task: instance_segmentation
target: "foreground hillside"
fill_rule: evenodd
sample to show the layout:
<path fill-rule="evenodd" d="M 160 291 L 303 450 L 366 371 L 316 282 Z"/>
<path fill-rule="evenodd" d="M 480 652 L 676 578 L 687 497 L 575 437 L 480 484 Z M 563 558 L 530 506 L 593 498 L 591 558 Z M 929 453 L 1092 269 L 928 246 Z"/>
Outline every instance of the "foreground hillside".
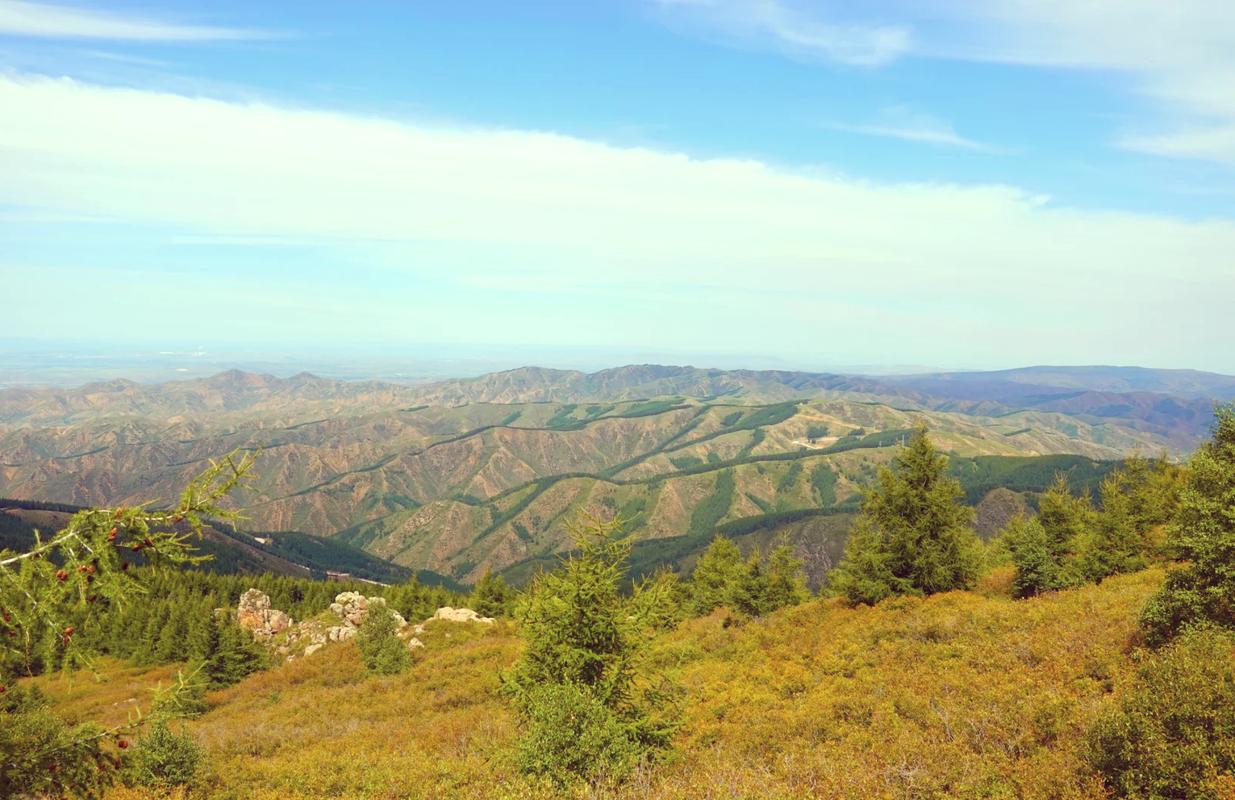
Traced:
<path fill-rule="evenodd" d="M 809 602 L 759 619 L 739 621 L 721 610 L 656 638 L 650 658 L 685 690 L 685 723 L 677 738 L 678 760 L 611 793 L 592 789 L 594 796 L 671 798 L 800 797 L 853 798 L 1101 798 L 1081 762 L 1084 731 L 1131 679 L 1139 610 L 1161 581 L 1161 572 L 1147 571 L 1025 601 L 965 592 L 894 600 L 875 607 L 846 608 L 833 599 Z M 254 675 L 232 688 L 208 695 L 209 712 L 187 726 L 210 754 L 209 795 L 222 798 L 507 798 L 561 795 L 527 785 L 511 764 L 516 722 L 498 691 L 498 673 L 514 662 L 520 647 L 511 623 L 481 626 L 434 621 L 410 671 L 398 677 L 366 677 L 352 643 L 329 645 L 326 652 Z M 60 709 L 76 719 L 120 720 L 145 686 L 169 679 L 163 667 L 144 673 L 126 670 L 99 686 L 79 676 Z M 110 798 L 155 797 L 118 788 Z"/>

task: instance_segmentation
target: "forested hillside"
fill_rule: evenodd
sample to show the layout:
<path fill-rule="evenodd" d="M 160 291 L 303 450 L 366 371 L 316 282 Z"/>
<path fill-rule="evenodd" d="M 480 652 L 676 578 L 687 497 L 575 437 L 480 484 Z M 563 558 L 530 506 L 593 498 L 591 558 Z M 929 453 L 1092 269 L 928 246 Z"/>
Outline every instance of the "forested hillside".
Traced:
<path fill-rule="evenodd" d="M 1078 485 L 1091 486 L 1104 470 L 1086 460 L 1114 461 L 1135 450 L 1150 456 L 1176 449 L 1181 415 L 1164 427 L 1148 418 L 1051 411 L 1040 386 L 1002 375 L 994 377 L 1024 404 L 970 404 L 964 392 L 987 391 L 963 375 L 931 378 L 965 390 L 935 398 L 913 395 L 892 379 L 644 366 L 588 374 L 529 369 L 425 386 L 327 380 L 304 374 L 285 379 L 232 371 L 204 380 L 149 386 L 120 381 L 77 388 L 0 391 L 0 496 L 83 505 L 132 503 L 171 495 L 209 460 L 237 448 L 261 452 L 254 480 L 236 494 L 245 509 L 244 527 L 292 543 L 292 532 L 334 538 L 402 568 L 441 573 L 466 584 L 492 568 L 520 580 L 568 545 L 563 522 L 580 513 L 624 515 L 642 563 L 688 564 L 714 525 L 735 536 L 825 528 L 840 532 L 862 486 L 914 425 L 927 424 L 942 447 L 953 453 L 972 505 L 1000 486 L 1031 502 L 1056 469 L 1078 470 Z M 311 538 L 295 542 L 318 551 L 310 569 L 359 570 L 347 549 L 328 550 Z M 1169 376 L 1130 382 L 1128 386 L 1222 391 L 1222 381 L 1188 374 L 1186 383 Z M 841 538 L 828 534 L 811 566 L 814 582 L 839 553 Z M 267 559 L 290 554 L 247 552 L 277 571 L 290 569 Z M 1046 393 L 1061 403 L 1077 391 L 1063 388 Z M 1092 378 L 1065 371 L 1072 385 Z M 1160 414 L 1177 400 L 1162 394 Z M 1098 373 L 1096 385 L 1109 389 L 1110 379 Z"/>

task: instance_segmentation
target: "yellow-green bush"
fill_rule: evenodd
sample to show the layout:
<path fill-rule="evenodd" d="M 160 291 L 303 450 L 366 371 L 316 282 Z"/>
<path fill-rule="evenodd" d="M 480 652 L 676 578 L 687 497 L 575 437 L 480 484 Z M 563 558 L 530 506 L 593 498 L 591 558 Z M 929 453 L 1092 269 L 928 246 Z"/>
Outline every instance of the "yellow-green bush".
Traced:
<path fill-rule="evenodd" d="M 1227 796 L 1235 775 L 1235 634 L 1211 628 L 1192 628 L 1158 653 L 1146 655 L 1138 670 L 1135 684 L 1113 709 L 1098 720 L 1089 737 L 1090 759 L 1115 796 L 1148 800 L 1219 800 Z"/>

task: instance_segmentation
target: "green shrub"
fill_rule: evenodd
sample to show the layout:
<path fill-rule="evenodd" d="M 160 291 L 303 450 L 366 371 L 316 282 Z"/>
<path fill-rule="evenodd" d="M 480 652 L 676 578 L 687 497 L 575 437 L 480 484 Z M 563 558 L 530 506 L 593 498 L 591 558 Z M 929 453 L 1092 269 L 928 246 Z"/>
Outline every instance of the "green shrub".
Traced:
<path fill-rule="evenodd" d="M 138 739 L 130 768 L 131 781 L 140 785 L 162 788 L 192 784 L 201 771 L 205 760 L 205 752 L 188 735 L 173 733 L 164 719 L 152 724 Z"/>
<path fill-rule="evenodd" d="M 623 721 L 589 690 L 576 684 L 549 684 L 535 689 L 527 695 L 521 709 L 525 724 L 524 732 L 518 744 L 516 762 L 524 772 L 545 777 L 558 784 L 566 784 L 578 780 L 596 781 L 619 780 L 629 774 L 641 759 L 643 751 L 630 726 Z"/>
<path fill-rule="evenodd" d="M 1219 800 L 1225 796 L 1221 787 L 1235 776 L 1235 634 L 1211 628 L 1193 628 L 1182 634 L 1172 645 L 1147 657 L 1139 668 L 1136 684 L 1115 709 L 1099 719 L 1089 734 L 1089 761 L 1115 796 L 1147 800 Z"/>
<path fill-rule="evenodd" d="M 103 754 L 97 736 L 102 731 L 95 725 L 71 727 L 50 710 L 45 698 L 37 691 L 17 686 L 6 686 L 0 696 L 0 798 L 36 798 L 61 796 L 66 786 L 73 783 L 87 793 L 106 785 L 110 779 L 111 759 Z"/>
<path fill-rule="evenodd" d="M 407 646 L 396 634 L 396 624 L 393 614 L 381 604 L 370 607 L 364 621 L 357 632 L 356 639 L 362 661 L 370 674 L 385 675 L 393 675 L 403 673 L 411 664 L 411 655 Z"/>

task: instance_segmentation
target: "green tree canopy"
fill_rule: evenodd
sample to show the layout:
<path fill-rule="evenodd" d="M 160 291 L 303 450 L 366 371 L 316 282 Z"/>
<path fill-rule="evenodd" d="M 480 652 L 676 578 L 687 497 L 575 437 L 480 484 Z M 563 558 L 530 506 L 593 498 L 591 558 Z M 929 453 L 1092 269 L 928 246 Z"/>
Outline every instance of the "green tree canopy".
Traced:
<path fill-rule="evenodd" d="M 973 511 L 962 503 L 963 491 L 959 482 L 947 475 L 947 458 L 936 450 L 923 427 L 919 427 L 888 468 L 881 468 L 876 485 L 868 492 L 846 546 L 844 557 L 831 577 L 832 587 L 853 603 L 874 603 L 893 594 L 928 594 L 973 586 L 980 562 L 980 544 L 973 530 Z"/>
<path fill-rule="evenodd" d="M 513 604 L 517 594 L 513 588 L 508 585 L 502 576 L 493 574 L 491 570 L 487 569 L 474 588 L 470 601 L 472 609 L 483 616 L 488 617 L 508 616 L 513 608 Z"/>
<path fill-rule="evenodd" d="M 621 524 L 590 520 L 574 528 L 577 551 L 564 560 L 558 570 L 538 577 L 524 596 L 517 613 L 526 647 L 521 658 L 503 677 L 504 691 L 511 696 L 526 725 L 518 759 L 525 769 L 563 782 L 578 778 L 617 777 L 638 761 L 649 759 L 667 747 L 676 723 L 670 702 L 641 670 L 650 625 L 641 612 L 646 606 L 620 592 L 631 542 L 617 538 Z M 569 742 L 594 740 L 605 744 L 597 749 L 595 758 L 578 758 L 578 749 Z"/>
<path fill-rule="evenodd" d="M 403 672 L 411 665 L 411 656 L 408 647 L 397 635 L 397 627 L 394 614 L 381 603 L 371 605 L 357 634 L 356 639 L 362 661 L 369 672 L 378 675 L 395 675 Z"/>
<path fill-rule="evenodd" d="M 1148 603 L 1141 619 L 1150 643 L 1157 646 L 1168 641 L 1186 627 L 1199 623 L 1208 623 L 1235 630 L 1235 406 L 1218 408 L 1212 438 L 1198 449 L 1191 459 L 1173 522 L 1168 530 L 1169 544 L 1184 565 L 1168 574 L 1165 585 Z"/>

